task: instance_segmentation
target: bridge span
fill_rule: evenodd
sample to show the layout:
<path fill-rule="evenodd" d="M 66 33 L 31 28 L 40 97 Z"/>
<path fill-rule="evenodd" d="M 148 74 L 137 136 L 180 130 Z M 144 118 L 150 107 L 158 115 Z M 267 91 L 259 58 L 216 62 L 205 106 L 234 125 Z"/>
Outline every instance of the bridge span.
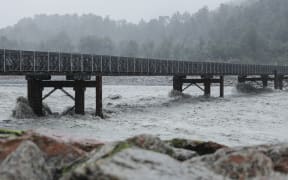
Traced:
<path fill-rule="evenodd" d="M 288 71 L 288 66 L 245 64 L 218 63 L 214 62 L 200 62 L 176 60 L 145 58 L 114 56 L 76 53 L 50 52 L 0 49 L 0 75 L 21 75 L 25 76 L 28 82 L 28 98 L 30 105 L 36 114 L 40 116 L 43 115 L 42 108 L 42 101 L 48 97 L 58 89 L 62 91 L 75 101 L 75 105 L 73 108 L 77 114 L 84 114 L 85 87 L 96 87 L 96 115 L 102 116 L 102 76 L 173 76 L 173 90 L 182 91 L 194 84 L 204 91 L 205 96 L 210 96 L 211 88 L 212 83 L 220 83 L 220 97 L 224 97 L 224 76 L 238 76 L 239 82 L 252 81 L 261 81 L 264 87 L 268 86 L 268 81 L 273 81 L 276 89 L 283 89 L 283 80 L 287 79 Z M 54 75 L 59 75 L 66 76 L 66 81 L 55 81 L 50 78 Z M 66 87 L 70 87 L 75 89 L 75 95 L 73 96 L 63 89 Z M 52 91 L 43 96 L 42 92 L 44 87 L 53 87 Z M 96 80 L 91 80 L 91 76 L 96 76 Z M 204 84 L 204 88 L 198 85 L 200 83 Z M 184 83 L 189 85 L 183 89 Z"/>

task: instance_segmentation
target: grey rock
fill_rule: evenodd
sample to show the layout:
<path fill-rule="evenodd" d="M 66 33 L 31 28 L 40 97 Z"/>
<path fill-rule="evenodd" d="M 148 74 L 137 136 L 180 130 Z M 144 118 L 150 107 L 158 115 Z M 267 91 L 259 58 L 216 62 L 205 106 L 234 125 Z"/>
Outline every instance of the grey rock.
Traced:
<path fill-rule="evenodd" d="M 258 177 L 263 177 L 267 178 L 273 175 L 273 165 L 271 159 L 269 158 L 261 152 L 253 149 L 231 149 L 225 148 L 227 149 L 222 149 L 216 152 L 215 154 L 198 157 L 189 160 L 184 163 L 192 170 L 195 166 L 203 166 L 208 168 L 214 172 L 228 178 L 235 179 L 250 179 Z"/>
<path fill-rule="evenodd" d="M 255 147 L 259 150 L 260 150 L 267 156 L 272 160 L 274 167 L 274 171 L 282 173 L 287 175 L 288 173 L 288 144 L 277 144 L 279 145 L 263 146 Z"/>
<path fill-rule="evenodd" d="M 175 152 L 175 148 L 174 148 L 157 137 L 152 135 L 143 134 L 131 138 L 126 141 L 129 142 L 129 143 L 142 149 L 150 150 L 153 151 L 161 153 L 166 154 L 177 159 L 177 155 L 178 156 L 180 151 Z"/>
<path fill-rule="evenodd" d="M 199 156 L 196 152 L 188 150 L 176 148 L 173 148 L 173 153 L 172 157 L 180 161 L 185 161 L 193 158 Z"/>
<path fill-rule="evenodd" d="M 34 118 L 36 117 L 31 107 L 30 106 L 28 101 L 27 98 L 23 97 L 18 97 L 16 101 L 16 105 L 13 111 L 12 112 L 12 116 L 17 119 L 27 119 Z"/>
<path fill-rule="evenodd" d="M 20 144 L 18 148 L 5 159 L 0 166 L 0 179 L 3 180 L 52 180 L 52 177 L 51 172 L 45 163 L 45 160 L 42 153 L 39 149 L 33 142 L 29 141 L 24 141 L 24 142 Z"/>
<path fill-rule="evenodd" d="M 185 166 L 180 162 L 166 155 L 151 151 L 140 149 L 135 147 L 126 149 L 118 153 L 113 156 L 95 161 L 91 161 L 91 159 L 86 163 L 78 167 L 70 173 L 63 177 L 61 180 L 70 180 L 85 179 L 90 180 L 94 179 L 117 180 L 178 180 L 180 179 L 183 180 L 204 179 L 202 180 L 218 179 L 222 179 L 214 173 L 209 171 L 206 167 L 199 168 L 199 167 L 193 170 L 188 170 L 187 166 Z M 198 172 L 200 168 L 202 171 Z"/>
<path fill-rule="evenodd" d="M 114 95 L 109 95 L 108 98 L 112 100 L 117 100 L 122 98 L 122 96 L 118 94 Z"/>
<path fill-rule="evenodd" d="M 16 105 L 14 109 L 12 111 L 12 117 L 13 117 L 17 119 L 30 119 L 35 118 L 37 117 L 29 104 L 28 99 L 24 97 L 20 96 L 21 97 L 18 97 L 16 101 Z M 43 103 L 43 112 L 45 116 L 53 114 L 49 106 L 45 103 Z"/>

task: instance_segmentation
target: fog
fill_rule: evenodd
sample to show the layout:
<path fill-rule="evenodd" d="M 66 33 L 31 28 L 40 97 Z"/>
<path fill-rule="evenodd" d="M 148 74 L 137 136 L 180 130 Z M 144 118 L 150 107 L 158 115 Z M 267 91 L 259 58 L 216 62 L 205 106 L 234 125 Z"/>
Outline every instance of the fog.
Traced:
<path fill-rule="evenodd" d="M 83 0 L 12 0 L 1 2 L 0 14 L 1 18 L 0 24 L 0 28 L 15 24 L 19 20 L 24 17 L 31 17 L 37 14 L 75 14 L 73 13 L 82 14 L 93 13 L 102 16 L 109 16 L 114 19 L 125 19 L 132 22 L 137 22 L 142 19 L 148 20 L 152 18 L 156 18 L 159 16 L 164 16 L 171 15 L 177 11 L 182 12 L 189 11 L 187 12 L 193 13 L 202 7 L 207 5 L 210 9 L 214 9 L 222 3 L 230 1 L 232 0 L 229 0 L 156 0 Z"/>

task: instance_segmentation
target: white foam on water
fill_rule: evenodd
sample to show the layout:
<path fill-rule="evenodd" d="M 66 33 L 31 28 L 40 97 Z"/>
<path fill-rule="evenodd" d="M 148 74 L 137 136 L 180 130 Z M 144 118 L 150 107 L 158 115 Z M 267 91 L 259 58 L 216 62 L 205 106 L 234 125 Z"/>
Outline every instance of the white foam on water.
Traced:
<path fill-rule="evenodd" d="M 22 96 L 21 96 L 16 99 L 16 103 L 15 107 L 12 111 L 12 117 L 16 118 L 17 119 L 28 119 L 37 118 L 37 117 L 33 111 L 30 105 L 29 104 L 28 99 Z M 44 116 L 48 116 L 52 115 L 52 112 L 49 106 L 45 103 L 43 103 L 43 112 Z"/>
<path fill-rule="evenodd" d="M 18 97 L 16 101 L 16 105 L 15 107 L 12 111 L 12 117 L 16 118 L 17 119 L 25 119 L 34 118 L 36 117 L 33 111 L 28 102 L 27 98 L 26 98 L 22 96 L 21 96 L 19 97 Z"/>

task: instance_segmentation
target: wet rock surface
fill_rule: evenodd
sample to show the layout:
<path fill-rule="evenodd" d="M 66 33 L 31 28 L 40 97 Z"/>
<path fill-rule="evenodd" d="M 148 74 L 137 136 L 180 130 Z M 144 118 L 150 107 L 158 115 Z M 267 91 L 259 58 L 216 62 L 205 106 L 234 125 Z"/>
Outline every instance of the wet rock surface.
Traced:
<path fill-rule="evenodd" d="M 203 155 L 210 154 L 214 153 L 219 149 L 227 147 L 228 146 L 223 145 L 213 142 L 206 142 L 196 141 L 184 139 L 173 139 L 169 141 L 166 141 L 172 146 L 176 148 L 186 149 L 189 150 L 197 152 L 199 155 Z"/>
<path fill-rule="evenodd" d="M 287 169 L 288 159 L 288 144 L 266 145 L 247 147 L 236 147 L 234 148 L 212 142 L 205 142 L 182 139 L 175 139 L 164 141 L 155 136 L 149 135 L 140 135 L 121 141 L 104 143 L 94 140 L 63 141 L 61 138 L 55 138 L 38 134 L 31 131 L 25 132 L 20 131 L 0 130 L 0 180 L 29 180 L 39 179 L 48 180 L 86 180 L 99 179 L 116 180 L 153 179 L 157 180 L 166 179 L 176 180 L 181 179 L 199 179 L 204 180 L 217 179 L 237 179 L 241 180 L 250 179 L 288 179 Z"/>
<path fill-rule="evenodd" d="M 52 175 L 51 170 L 50 170 L 45 162 L 44 156 L 40 149 L 33 142 L 29 141 L 23 141 L 15 151 L 8 156 L 6 158 L 1 164 L 0 167 L 0 179 L 3 180 L 40 180 L 38 179 L 45 180 L 52 180 Z"/>

